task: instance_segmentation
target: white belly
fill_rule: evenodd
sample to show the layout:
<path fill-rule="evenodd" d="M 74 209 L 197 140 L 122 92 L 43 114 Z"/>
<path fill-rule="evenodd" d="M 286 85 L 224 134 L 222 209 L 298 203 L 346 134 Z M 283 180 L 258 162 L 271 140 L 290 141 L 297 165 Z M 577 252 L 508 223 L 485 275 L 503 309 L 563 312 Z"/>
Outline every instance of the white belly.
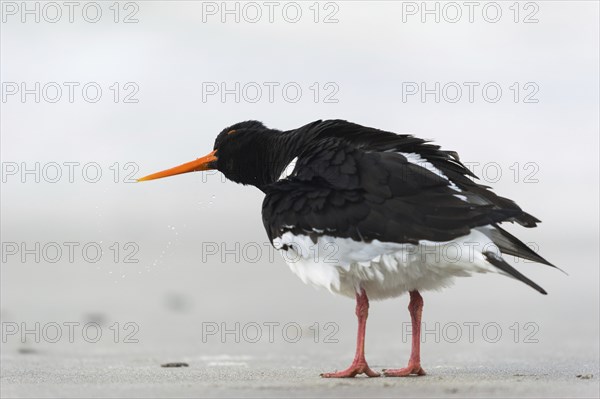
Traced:
<path fill-rule="evenodd" d="M 412 290 L 422 291 L 440 289 L 451 285 L 454 277 L 461 276 L 468 276 L 475 272 L 498 272 L 499 270 L 487 262 L 481 252 L 492 251 L 498 253 L 498 249 L 486 235 L 474 229 L 470 234 L 449 242 L 440 242 L 420 241 L 418 245 L 393 243 L 374 240 L 368 243 L 329 236 L 320 236 L 315 244 L 308 235 L 294 235 L 288 232 L 273 241 L 275 248 L 279 249 L 290 269 L 306 283 L 318 287 L 323 287 L 334 293 L 354 298 L 356 292 L 363 288 L 371 299 L 383 299 L 398 296 Z M 284 245 L 288 247 L 287 251 L 280 248 Z"/>

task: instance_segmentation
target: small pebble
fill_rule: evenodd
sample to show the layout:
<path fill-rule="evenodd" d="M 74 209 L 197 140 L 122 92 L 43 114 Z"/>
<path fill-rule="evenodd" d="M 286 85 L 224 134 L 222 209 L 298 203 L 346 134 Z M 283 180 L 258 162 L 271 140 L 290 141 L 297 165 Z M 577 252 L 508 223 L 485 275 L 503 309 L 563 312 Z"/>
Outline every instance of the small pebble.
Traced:
<path fill-rule="evenodd" d="M 189 367 L 189 364 L 184 362 L 172 362 L 170 363 L 166 363 L 161 365 L 161 367 L 169 368 L 174 367 Z"/>

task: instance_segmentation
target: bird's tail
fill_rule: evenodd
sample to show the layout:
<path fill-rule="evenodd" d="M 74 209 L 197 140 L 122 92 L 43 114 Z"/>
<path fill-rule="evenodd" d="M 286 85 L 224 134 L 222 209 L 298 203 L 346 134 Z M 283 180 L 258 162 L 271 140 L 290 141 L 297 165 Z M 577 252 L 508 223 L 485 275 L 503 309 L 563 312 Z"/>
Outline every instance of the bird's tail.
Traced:
<path fill-rule="evenodd" d="M 524 259 L 547 265 L 561 270 L 538 254 L 528 246 L 517 238 L 496 224 L 481 230 L 484 234 L 490 238 L 503 254 L 512 255 Z"/>
<path fill-rule="evenodd" d="M 497 223 L 489 226 L 478 229 L 483 233 L 498 247 L 500 253 L 509 255 L 539 263 L 544 264 L 557 269 L 566 274 L 563 270 L 554 265 L 537 253 L 524 243 L 514 236 L 502 228 Z M 546 294 L 546 291 L 518 271 L 506 262 L 499 254 L 489 251 L 484 253 L 488 262 L 509 275 L 529 285 L 543 294 Z"/>
<path fill-rule="evenodd" d="M 501 256 L 491 251 L 488 251 L 483 253 L 483 254 L 488 262 L 499 269 L 503 272 L 523 282 L 536 290 L 545 296 L 547 293 L 544 289 L 528 278 L 518 271 L 504 260 Z"/>

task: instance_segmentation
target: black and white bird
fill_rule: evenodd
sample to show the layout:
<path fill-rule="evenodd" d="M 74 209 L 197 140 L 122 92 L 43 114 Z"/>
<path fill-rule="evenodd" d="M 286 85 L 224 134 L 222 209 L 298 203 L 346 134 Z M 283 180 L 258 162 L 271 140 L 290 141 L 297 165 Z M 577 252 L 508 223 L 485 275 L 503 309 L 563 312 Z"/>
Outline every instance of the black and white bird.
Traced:
<path fill-rule="evenodd" d="M 138 180 L 150 180 L 183 173 L 216 169 L 234 182 L 257 187 L 265 194 L 262 210 L 264 226 L 272 245 L 282 253 L 291 270 L 306 283 L 327 289 L 333 293 L 355 298 L 358 327 L 356 355 L 350 367 L 342 371 L 322 374 L 323 377 L 353 377 L 359 373 L 374 377 L 381 375 L 368 367 L 364 353 L 365 330 L 370 298 L 380 300 L 410 293 L 409 309 L 412 323 L 412 351 L 406 368 L 383 370 L 385 376 L 425 375 L 420 359 L 420 331 L 423 302 L 420 292 L 448 287 L 456 277 L 489 272 L 503 274 L 517 279 L 545 295 L 545 290 L 519 272 L 503 259 L 503 255 L 511 255 L 555 267 L 499 225 L 504 222 L 515 222 L 525 227 L 535 227 L 539 220 L 524 211 L 512 200 L 498 196 L 486 187 L 475 182 L 476 176 L 460 162 L 458 155 L 411 135 L 397 134 L 340 120 L 319 120 L 290 131 L 270 129 L 257 121 L 240 122 L 225 129 L 216 137 L 213 151 L 206 156 L 180 166 L 144 177 Z"/>

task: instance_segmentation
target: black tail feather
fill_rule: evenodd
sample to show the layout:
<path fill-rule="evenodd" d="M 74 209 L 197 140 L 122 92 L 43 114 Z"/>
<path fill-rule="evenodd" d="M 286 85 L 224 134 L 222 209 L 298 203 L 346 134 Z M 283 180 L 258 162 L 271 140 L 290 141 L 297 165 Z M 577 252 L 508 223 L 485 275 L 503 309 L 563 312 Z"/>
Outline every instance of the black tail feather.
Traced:
<path fill-rule="evenodd" d="M 484 232 L 498 247 L 502 253 L 544 264 L 559 269 L 557 267 L 535 252 L 531 248 L 514 236 L 496 224 L 495 223 L 493 228 L 487 229 Z"/>
<path fill-rule="evenodd" d="M 544 289 L 522 274 L 510 265 L 501 257 L 493 252 L 488 252 L 483 253 L 489 263 L 518 280 L 523 282 L 536 290 L 542 294 L 546 295 L 547 293 Z"/>

